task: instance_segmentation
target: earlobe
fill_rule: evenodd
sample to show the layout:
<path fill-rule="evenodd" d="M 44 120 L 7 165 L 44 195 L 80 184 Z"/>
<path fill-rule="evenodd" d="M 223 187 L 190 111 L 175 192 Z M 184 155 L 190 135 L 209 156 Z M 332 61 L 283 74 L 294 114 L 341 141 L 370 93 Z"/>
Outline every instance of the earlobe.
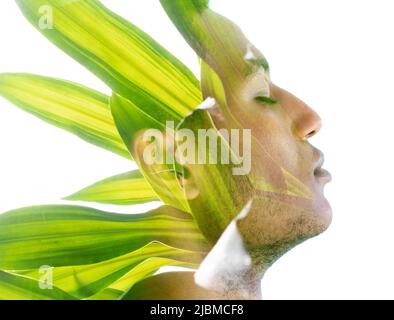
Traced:
<path fill-rule="evenodd" d="M 178 180 L 185 193 L 186 198 L 188 201 L 196 199 L 199 195 L 199 191 L 194 179 L 194 177 L 191 171 L 188 167 L 184 166 L 182 166 L 181 171 L 178 175 Z"/>

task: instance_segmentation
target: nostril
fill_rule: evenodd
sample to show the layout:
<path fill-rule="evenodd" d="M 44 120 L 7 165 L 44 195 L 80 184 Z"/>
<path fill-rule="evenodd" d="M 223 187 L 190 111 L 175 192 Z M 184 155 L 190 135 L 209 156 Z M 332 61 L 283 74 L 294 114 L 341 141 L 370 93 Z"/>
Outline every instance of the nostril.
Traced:
<path fill-rule="evenodd" d="M 318 131 L 314 130 L 312 131 L 303 138 L 306 140 L 314 136 L 317 132 Z"/>
<path fill-rule="evenodd" d="M 322 126 L 322 122 L 320 117 L 311 109 L 310 110 L 311 112 L 309 113 L 308 118 L 304 118 L 303 123 L 303 125 L 300 131 L 301 137 L 305 140 L 307 140 L 316 135 L 320 130 Z"/>

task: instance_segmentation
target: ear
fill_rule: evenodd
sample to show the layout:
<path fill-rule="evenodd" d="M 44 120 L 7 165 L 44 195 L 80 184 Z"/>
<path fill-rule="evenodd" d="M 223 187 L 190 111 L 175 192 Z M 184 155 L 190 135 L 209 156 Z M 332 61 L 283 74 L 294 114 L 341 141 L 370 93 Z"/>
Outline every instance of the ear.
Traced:
<path fill-rule="evenodd" d="M 137 134 L 133 140 L 133 156 L 141 171 L 156 193 L 165 204 L 171 205 L 181 210 L 189 212 L 190 209 L 186 200 L 184 189 L 181 185 L 178 176 L 175 165 L 171 163 L 171 159 L 166 157 L 166 138 L 164 133 L 158 130 L 150 130 L 147 135 L 147 131 Z"/>

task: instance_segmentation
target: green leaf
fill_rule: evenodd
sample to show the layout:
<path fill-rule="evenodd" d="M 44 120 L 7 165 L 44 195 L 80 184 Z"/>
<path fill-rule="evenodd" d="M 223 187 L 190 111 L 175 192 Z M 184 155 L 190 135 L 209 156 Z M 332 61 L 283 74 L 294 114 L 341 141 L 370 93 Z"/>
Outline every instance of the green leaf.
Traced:
<path fill-rule="evenodd" d="M 136 170 L 105 179 L 82 190 L 64 199 L 66 200 L 77 201 L 95 202 L 107 204 L 124 205 L 131 205 L 144 203 L 154 201 L 160 201 L 150 185 L 148 184 L 146 180 L 138 170 Z"/>
<path fill-rule="evenodd" d="M 162 267 L 169 266 L 174 266 L 188 268 L 196 268 L 196 265 L 184 262 L 166 258 L 149 258 L 138 265 L 126 274 L 96 294 L 90 297 L 89 299 L 94 300 L 111 300 L 122 299 L 134 285 L 143 280 L 154 275 L 154 273 Z"/>
<path fill-rule="evenodd" d="M 231 163 L 227 164 L 221 161 L 221 156 L 227 154 L 229 160 L 236 156 L 230 147 L 227 140 L 215 126 L 209 113 L 205 110 L 197 109 L 191 114 L 178 126 L 177 130 L 187 129 L 192 131 L 196 137 L 202 130 L 206 130 L 211 133 L 207 136 L 205 145 L 199 141 L 195 145 L 195 149 L 194 154 L 198 156 L 205 154 L 207 158 L 203 159 L 202 164 L 198 161 L 184 164 L 193 180 L 185 186 L 186 195 L 191 194 L 194 196 L 189 196 L 188 202 L 192 213 L 200 229 L 211 244 L 215 244 L 229 224 L 236 216 L 250 199 L 246 198 L 252 195 L 252 186 L 247 175 L 234 175 L 233 169 L 238 167 Z M 208 159 L 208 157 L 220 155 L 216 164 Z M 216 144 L 216 148 L 211 148 L 211 141 Z M 194 195 L 196 189 L 198 194 Z M 201 149 L 205 146 L 206 150 Z"/>
<path fill-rule="evenodd" d="M 0 74 L 0 95 L 19 107 L 28 112 L 51 124 L 66 130 L 95 145 L 99 146 L 116 153 L 126 158 L 130 158 L 130 154 L 124 144 L 118 133 L 111 114 L 109 106 L 109 98 L 105 95 L 80 85 L 67 81 L 50 78 L 29 74 Z"/>
<path fill-rule="evenodd" d="M 153 241 L 159 241 L 171 246 L 178 248 L 201 251 L 208 249 L 205 239 L 195 225 L 190 215 L 170 207 L 164 206 L 150 212 L 143 214 L 126 215 L 104 212 L 90 208 L 74 206 L 38 206 L 15 210 L 0 215 L 0 269 L 9 270 L 33 269 L 44 265 L 55 266 L 63 266 L 95 263 L 113 258 L 137 249 Z"/>
<path fill-rule="evenodd" d="M 226 106 L 227 104 L 226 98 L 226 94 L 221 80 L 217 74 L 205 61 L 201 60 L 200 62 L 201 68 L 201 87 L 204 99 L 210 97 L 215 98 L 217 102 L 221 106 Z"/>
<path fill-rule="evenodd" d="M 190 70 L 149 36 L 132 24 L 107 9 L 97 0 L 72 1 L 68 0 L 16 0 L 19 6 L 26 17 L 39 31 L 51 41 L 102 79 L 114 91 L 132 101 L 140 108 L 162 122 L 169 120 L 179 120 L 202 101 L 198 82 Z M 51 28 L 40 28 L 40 23 L 47 21 L 40 11 L 43 6 L 49 6 L 53 18 Z"/>
<path fill-rule="evenodd" d="M 49 290 L 47 289 L 41 289 L 37 280 L 28 278 L 23 276 L 9 273 L 4 271 L 0 271 L 0 300 L 75 300 L 74 297 L 59 289 L 55 287 Z"/>
<path fill-rule="evenodd" d="M 203 254 L 195 252 L 177 249 L 155 242 L 147 245 L 142 248 L 124 255 L 105 261 L 94 264 L 60 267 L 53 268 L 53 285 L 80 299 L 87 298 L 110 286 L 117 288 L 121 286 L 126 289 L 138 280 L 147 277 L 153 268 L 147 268 L 148 264 L 146 268 L 139 266 L 142 262 L 153 257 L 161 257 L 167 259 L 167 265 L 170 258 L 174 264 L 183 264 L 196 267 L 203 259 Z M 42 277 L 37 270 L 28 270 L 21 273 L 35 279 Z M 133 277 L 129 274 L 133 274 Z"/>
<path fill-rule="evenodd" d="M 166 123 L 160 122 L 157 118 L 142 110 L 131 100 L 129 100 L 115 93 L 114 92 L 110 100 L 110 105 L 113 118 L 119 133 L 123 140 L 125 145 L 129 148 L 130 152 L 133 153 L 134 143 L 140 133 L 147 129 L 152 129 L 165 130 Z"/>

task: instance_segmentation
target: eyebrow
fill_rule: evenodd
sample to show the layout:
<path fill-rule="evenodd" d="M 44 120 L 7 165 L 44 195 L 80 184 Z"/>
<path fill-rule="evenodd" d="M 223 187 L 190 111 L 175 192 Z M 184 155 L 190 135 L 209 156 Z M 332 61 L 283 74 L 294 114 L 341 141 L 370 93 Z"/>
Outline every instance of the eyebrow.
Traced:
<path fill-rule="evenodd" d="M 262 57 L 260 58 L 255 61 L 257 65 L 264 68 L 264 70 L 268 72 L 270 68 L 269 69 L 269 64 L 265 57 Z"/>
<path fill-rule="evenodd" d="M 249 62 L 258 67 L 258 68 L 262 68 L 261 67 L 267 72 L 269 72 L 270 69 L 269 64 L 267 60 L 264 56 L 261 55 L 261 56 L 255 58 L 249 59 Z"/>
<path fill-rule="evenodd" d="M 269 70 L 269 64 L 267 60 L 260 50 L 257 49 L 253 44 L 249 43 L 247 46 L 246 55 L 245 53 L 244 59 L 254 65 L 260 68 L 262 67 L 267 73 Z"/>

